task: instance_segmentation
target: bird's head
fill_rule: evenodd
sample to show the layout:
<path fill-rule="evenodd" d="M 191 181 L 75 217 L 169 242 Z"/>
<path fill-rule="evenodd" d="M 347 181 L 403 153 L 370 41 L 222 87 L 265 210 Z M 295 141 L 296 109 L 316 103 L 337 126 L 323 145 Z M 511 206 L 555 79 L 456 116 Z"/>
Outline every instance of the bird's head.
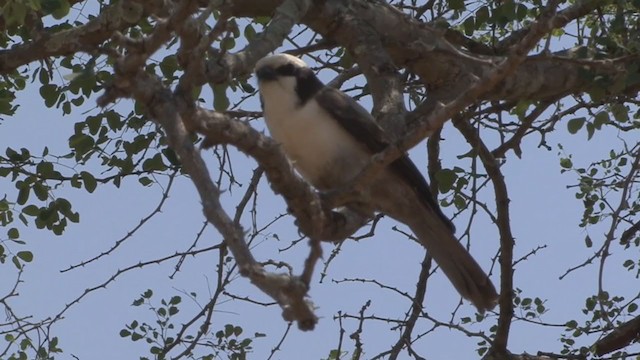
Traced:
<path fill-rule="evenodd" d="M 279 102 L 287 102 L 281 97 L 290 95 L 295 98 L 296 105 L 302 105 L 324 86 L 304 61 L 292 55 L 286 54 L 276 54 L 264 58 L 258 61 L 255 67 L 255 71 L 258 81 L 259 89 L 265 103 L 272 101 Z"/>
<path fill-rule="evenodd" d="M 291 77 L 295 78 L 301 70 L 308 69 L 308 65 L 302 60 L 297 57 L 287 54 L 277 54 L 275 55 L 268 56 L 256 62 L 255 70 L 258 80 L 261 84 L 263 82 L 276 81 L 286 77 Z"/>

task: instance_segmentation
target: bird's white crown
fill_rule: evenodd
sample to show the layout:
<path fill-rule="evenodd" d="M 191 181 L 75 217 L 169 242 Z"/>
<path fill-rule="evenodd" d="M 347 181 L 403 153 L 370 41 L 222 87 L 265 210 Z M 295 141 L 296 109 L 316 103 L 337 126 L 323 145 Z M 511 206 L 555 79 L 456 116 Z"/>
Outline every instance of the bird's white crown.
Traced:
<path fill-rule="evenodd" d="M 304 61 L 297 57 L 292 55 L 282 53 L 265 57 L 260 60 L 256 63 L 255 69 L 257 70 L 266 67 L 277 68 L 281 66 L 285 65 L 289 63 L 293 64 L 297 67 L 303 68 L 308 66 Z"/>

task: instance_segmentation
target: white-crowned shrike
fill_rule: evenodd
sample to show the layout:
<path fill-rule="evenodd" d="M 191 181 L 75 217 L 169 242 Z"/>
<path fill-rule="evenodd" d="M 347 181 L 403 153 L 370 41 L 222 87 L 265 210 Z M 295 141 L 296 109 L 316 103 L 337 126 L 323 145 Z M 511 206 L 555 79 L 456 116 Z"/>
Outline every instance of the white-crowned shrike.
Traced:
<path fill-rule="evenodd" d="M 349 96 L 338 90 L 324 85 L 302 59 L 286 54 L 279 54 L 262 58 L 255 67 L 266 123 L 272 137 L 281 144 L 283 150 L 298 172 L 315 187 L 321 191 L 337 189 L 346 184 L 356 176 L 370 160 L 372 155 L 385 149 L 388 143 L 382 130 L 367 111 Z M 408 156 L 404 155 L 393 162 L 369 181 L 363 192 L 363 201 L 354 206 L 369 217 L 379 211 L 409 226 L 419 241 L 428 251 L 461 295 L 470 301 L 481 311 L 494 308 L 498 297 L 492 281 L 455 237 L 453 225 L 443 213 L 430 192 L 427 182 Z"/>

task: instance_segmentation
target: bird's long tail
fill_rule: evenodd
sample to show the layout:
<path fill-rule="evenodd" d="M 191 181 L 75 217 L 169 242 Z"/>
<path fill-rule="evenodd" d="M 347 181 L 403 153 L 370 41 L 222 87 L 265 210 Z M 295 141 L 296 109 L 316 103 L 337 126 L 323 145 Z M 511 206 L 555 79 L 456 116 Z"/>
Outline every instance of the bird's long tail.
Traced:
<path fill-rule="evenodd" d="M 480 312 L 494 308 L 498 299 L 498 295 L 494 286 L 488 276 L 470 254 L 458 241 L 451 230 L 443 224 L 435 221 L 425 221 L 415 224 L 408 224 L 420 242 L 428 251 L 463 298 L 471 301 Z"/>

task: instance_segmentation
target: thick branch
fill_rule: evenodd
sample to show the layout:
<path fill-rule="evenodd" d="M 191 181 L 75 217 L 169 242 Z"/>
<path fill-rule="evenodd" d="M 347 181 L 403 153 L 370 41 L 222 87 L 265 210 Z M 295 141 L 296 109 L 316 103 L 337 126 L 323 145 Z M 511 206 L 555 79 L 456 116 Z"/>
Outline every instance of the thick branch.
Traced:
<path fill-rule="evenodd" d="M 640 315 L 631 320 L 620 325 L 609 334 L 603 338 L 597 341 L 594 345 L 596 354 L 602 356 L 625 347 L 634 342 L 640 340 Z"/>

